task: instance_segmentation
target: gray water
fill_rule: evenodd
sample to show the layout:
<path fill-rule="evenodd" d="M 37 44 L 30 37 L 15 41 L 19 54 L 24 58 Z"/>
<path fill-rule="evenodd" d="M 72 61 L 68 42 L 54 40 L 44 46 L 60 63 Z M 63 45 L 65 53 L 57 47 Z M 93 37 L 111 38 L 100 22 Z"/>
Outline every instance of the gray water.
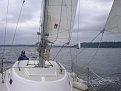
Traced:
<path fill-rule="evenodd" d="M 101 48 L 97 50 L 96 48 L 87 48 L 83 49 L 69 48 L 63 48 L 56 58 L 55 57 L 58 52 L 61 48 L 52 48 L 51 51 L 50 59 L 55 59 L 55 61 L 57 61 L 63 64 L 67 70 L 71 72 L 72 70 L 79 75 L 77 76 L 85 80 L 90 83 L 89 88 L 90 86 L 91 91 L 120 91 L 121 87 L 121 48 Z M 20 54 L 20 51 L 24 50 L 28 52 L 36 52 L 36 48 L 32 47 L 7 47 L 5 48 L 4 59 L 4 70 L 10 68 L 17 59 Z M 2 46 L 0 49 L 0 58 L 2 58 L 3 57 Z M 0 61 L 0 68 L 1 66 L 1 59 Z M 94 89 L 92 89 L 91 85 L 92 85 Z M 27 56 L 29 56 L 28 54 Z M 81 54 L 78 54 L 79 53 Z"/>

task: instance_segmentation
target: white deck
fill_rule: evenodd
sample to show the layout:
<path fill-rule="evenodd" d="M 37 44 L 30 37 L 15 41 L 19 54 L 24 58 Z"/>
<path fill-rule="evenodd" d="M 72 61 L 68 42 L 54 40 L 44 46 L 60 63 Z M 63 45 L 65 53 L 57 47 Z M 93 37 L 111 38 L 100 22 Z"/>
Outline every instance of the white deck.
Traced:
<path fill-rule="evenodd" d="M 58 84 L 62 84 L 64 81 L 64 83 L 66 82 L 68 83 L 67 77 L 67 73 L 63 66 L 62 67 L 63 71 L 61 73 L 60 71 L 60 67 L 56 62 L 52 62 L 51 60 L 51 65 L 52 63 L 53 67 L 48 65 L 50 65 L 47 61 L 46 64 L 47 68 L 44 68 L 36 67 L 37 62 L 36 62 L 32 61 L 29 62 L 29 64 L 33 64 L 33 62 L 34 62 L 35 65 L 28 65 L 27 67 L 27 61 L 21 61 L 19 65 L 20 69 L 20 72 L 18 67 L 18 63 L 17 61 L 13 67 L 12 72 L 13 70 L 12 74 L 15 74 L 11 77 L 9 76 L 10 74 L 10 70 L 6 71 L 6 77 L 5 75 L 6 81 L 6 83 L 1 83 L 2 77 L 1 77 L 2 75 L 0 74 L 0 91 L 14 91 L 18 90 L 18 87 L 22 86 L 21 88 L 23 87 L 22 84 L 24 85 L 27 81 L 27 83 L 30 82 L 30 85 L 33 84 L 37 84 L 37 85 L 44 82 L 45 83 L 46 81 L 48 86 L 52 85 L 53 86 L 52 84 L 56 84 L 58 86 L 57 84 L 60 83 Z M 13 83 L 11 86 L 9 82 L 10 78 L 12 78 L 13 82 Z M 72 91 L 83 91 L 75 88 L 72 88 Z M 28 91 L 28 90 L 29 86 L 29 85 L 27 85 L 28 87 L 25 89 L 28 89 L 23 91 Z M 10 87 L 10 90 L 7 90 L 7 86 Z M 66 83 L 65 85 L 63 84 L 62 87 L 66 86 Z M 15 87 L 16 87 L 15 90 L 11 90 Z M 60 91 L 66 91 L 64 90 L 57 90 Z M 33 91 L 34 90 L 29 90 L 29 91 Z M 20 90 L 18 91 L 22 91 L 24 90 Z M 64 80 L 65 78 L 65 82 Z M 11 87 L 12 85 L 12 89 Z M 55 91 L 54 89 L 53 91 Z M 14 84 L 15 83 L 17 84 Z"/>
<path fill-rule="evenodd" d="M 5 83 L 2 83 L 2 78 L 1 80 L 2 76 L 0 72 L 0 91 L 8 91 L 6 86 Z M 74 89 L 73 87 L 72 91 L 83 91 L 75 88 Z"/>
<path fill-rule="evenodd" d="M 46 68 L 35 67 L 36 65 L 28 65 L 27 67 L 27 61 L 21 61 L 19 65 L 20 69 L 20 72 L 18 68 L 18 63 L 15 64 L 14 67 L 15 72 L 21 77 L 22 77 L 29 80 L 38 81 L 43 81 L 41 80 L 50 81 L 55 81 L 60 79 L 64 77 L 65 73 L 65 69 L 64 68 L 62 74 L 59 69 L 59 67 L 56 63 L 55 65 L 55 62 L 51 62 L 51 63 L 53 66 L 54 67 L 50 66 L 49 66 Z M 32 64 L 32 62 L 35 63 L 33 62 L 35 61 L 30 61 L 30 64 Z M 46 64 L 47 65 L 49 65 L 48 61 Z"/>

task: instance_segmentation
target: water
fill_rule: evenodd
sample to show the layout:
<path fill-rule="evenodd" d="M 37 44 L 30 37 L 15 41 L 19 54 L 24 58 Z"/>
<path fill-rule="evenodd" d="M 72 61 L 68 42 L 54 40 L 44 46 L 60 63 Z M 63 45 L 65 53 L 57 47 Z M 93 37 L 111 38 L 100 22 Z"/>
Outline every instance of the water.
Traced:
<path fill-rule="evenodd" d="M 120 91 L 121 87 L 121 48 L 112 48 L 114 49 L 106 48 L 100 48 L 97 52 L 97 49 L 95 48 L 75 49 L 77 48 L 63 48 L 57 57 L 55 58 L 56 55 L 61 48 L 52 48 L 51 51 L 50 59 L 54 59 L 57 61 L 58 61 L 64 65 L 68 71 L 72 71 L 72 70 L 76 73 L 77 73 L 79 77 L 85 80 L 90 83 L 91 85 L 90 86 L 92 90 L 91 84 L 92 85 L 96 91 Z M 32 47 L 16 47 L 10 48 L 12 47 L 6 47 L 4 59 L 4 69 L 6 69 L 10 68 L 17 59 L 20 54 L 20 51 L 24 50 L 28 52 L 36 52 L 36 48 Z M 3 57 L 2 52 L 2 46 L 0 49 L 0 58 L 2 58 Z M 77 57 L 76 55 L 80 52 L 80 53 Z M 1 61 L 0 63 L 0 68 L 1 66 Z M 28 54 L 27 56 L 29 56 Z M 93 89 L 92 91 L 94 91 Z"/>

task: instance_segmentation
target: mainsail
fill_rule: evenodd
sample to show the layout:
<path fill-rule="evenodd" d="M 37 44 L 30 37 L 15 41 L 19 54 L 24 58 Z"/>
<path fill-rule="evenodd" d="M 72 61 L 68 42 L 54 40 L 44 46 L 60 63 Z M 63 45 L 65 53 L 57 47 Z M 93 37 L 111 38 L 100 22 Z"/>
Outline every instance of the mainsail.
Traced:
<path fill-rule="evenodd" d="M 45 22 L 44 23 L 44 30 L 46 34 L 48 34 L 47 39 L 49 42 L 53 42 L 56 45 L 63 45 L 69 42 L 70 41 L 71 31 L 72 31 L 75 18 L 75 16 L 77 5 L 78 0 L 44 0 L 46 1 L 45 10 L 45 14 L 44 18 Z"/>
<path fill-rule="evenodd" d="M 114 0 L 114 2 L 111 10 L 109 16 L 107 20 L 107 22 L 105 26 L 104 31 L 117 32 L 121 32 L 121 0 Z"/>

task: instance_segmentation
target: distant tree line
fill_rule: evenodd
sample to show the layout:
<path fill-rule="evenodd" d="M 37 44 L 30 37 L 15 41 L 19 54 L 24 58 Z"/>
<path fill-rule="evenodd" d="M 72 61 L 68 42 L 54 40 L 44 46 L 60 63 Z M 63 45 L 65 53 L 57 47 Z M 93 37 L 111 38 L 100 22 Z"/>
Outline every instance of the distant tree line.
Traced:
<path fill-rule="evenodd" d="M 84 43 L 80 43 L 82 48 L 99 48 L 97 47 L 102 48 L 121 48 L 121 42 L 82 42 Z M 78 45 L 74 45 L 74 47 L 78 47 Z"/>
<path fill-rule="evenodd" d="M 84 43 L 80 43 L 82 49 L 83 48 L 99 48 L 97 47 L 102 48 L 121 48 L 121 42 L 100 42 L 102 43 L 98 42 L 82 42 Z M 0 45 L 0 47 L 37 47 L 38 44 L 37 43 L 34 45 Z M 78 48 L 78 44 L 71 46 L 65 46 L 63 47 L 71 48 L 76 48 L 74 47 Z M 54 45 L 51 47 L 61 47 L 63 46 L 54 46 Z"/>
<path fill-rule="evenodd" d="M 27 45 L 21 44 L 23 45 L 0 45 L 0 47 L 36 47 L 36 45 Z"/>

